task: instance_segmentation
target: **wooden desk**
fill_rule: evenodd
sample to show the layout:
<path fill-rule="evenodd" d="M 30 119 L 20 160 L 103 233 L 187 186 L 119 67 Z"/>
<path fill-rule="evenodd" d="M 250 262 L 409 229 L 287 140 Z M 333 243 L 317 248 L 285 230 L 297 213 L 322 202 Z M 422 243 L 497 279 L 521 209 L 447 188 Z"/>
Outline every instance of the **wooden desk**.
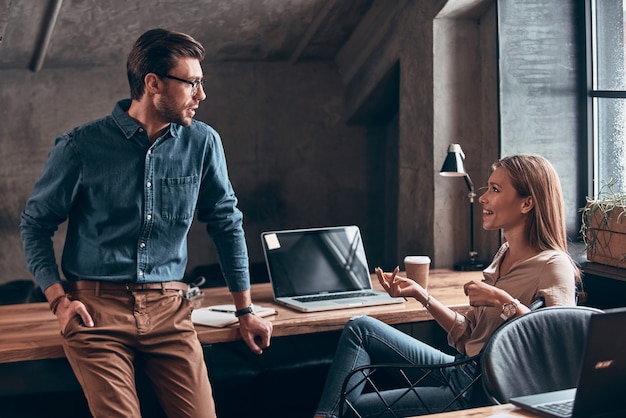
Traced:
<path fill-rule="evenodd" d="M 497 417 L 501 418 L 510 417 L 524 417 L 535 418 L 540 417 L 539 415 L 523 410 L 511 404 L 504 404 L 502 405 L 490 406 L 443 413 L 428 415 L 432 418 L 480 418 Z"/>
<path fill-rule="evenodd" d="M 58 322 L 50 311 L 47 303 L 0 306 L 0 363 L 59 358 L 64 357 Z M 431 320 L 432 318 L 419 302 L 412 299 L 402 304 L 374 307 L 345 309 L 315 313 L 302 313 L 274 304 L 271 287 L 269 283 L 254 284 L 251 289 L 253 302 L 260 305 L 273 306 L 277 311 L 277 315 L 268 317 L 274 324 L 273 337 L 304 334 L 342 329 L 349 318 L 355 315 L 364 314 L 370 315 L 390 324 L 398 324 Z M 467 299 L 463 292 L 463 284 L 472 279 L 482 280 L 482 272 L 460 272 L 444 269 L 435 269 L 430 271 L 429 290 L 432 295 L 446 305 L 454 309 L 463 310 L 468 308 Z M 197 330 L 200 341 L 204 344 L 210 344 L 240 340 L 238 325 L 226 328 L 215 328 L 197 325 Z M 232 303 L 230 295 L 226 287 L 204 289 L 203 306 Z M 376 287 L 378 282 L 374 280 Z"/>

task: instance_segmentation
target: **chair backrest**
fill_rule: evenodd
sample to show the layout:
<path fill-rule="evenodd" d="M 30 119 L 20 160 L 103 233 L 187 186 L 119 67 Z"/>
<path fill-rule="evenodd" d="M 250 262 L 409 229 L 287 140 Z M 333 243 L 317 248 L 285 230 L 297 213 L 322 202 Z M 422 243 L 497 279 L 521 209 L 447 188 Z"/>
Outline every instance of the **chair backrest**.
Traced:
<path fill-rule="evenodd" d="M 45 301 L 46 299 L 41 290 L 32 279 L 16 279 L 0 285 L 0 305 L 4 305 L 41 302 Z"/>
<path fill-rule="evenodd" d="M 598 309 L 586 307 L 549 307 L 534 311 L 514 319 L 494 333 L 483 349 L 482 354 L 483 385 L 488 396 L 496 403 L 507 403 L 511 397 L 520 396 L 575 387 L 585 345 L 590 315 L 603 312 Z"/>

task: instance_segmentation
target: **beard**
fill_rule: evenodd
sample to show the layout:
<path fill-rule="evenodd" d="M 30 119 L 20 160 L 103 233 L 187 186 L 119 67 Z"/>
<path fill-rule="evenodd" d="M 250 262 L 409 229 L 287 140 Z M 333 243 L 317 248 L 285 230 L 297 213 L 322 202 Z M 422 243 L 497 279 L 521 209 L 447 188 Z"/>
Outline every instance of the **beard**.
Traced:
<path fill-rule="evenodd" d="M 167 123 L 174 123 L 186 126 L 190 126 L 192 122 L 192 118 L 184 116 L 185 108 L 178 106 L 176 100 L 173 99 L 167 90 L 166 90 L 163 95 L 159 96 L 156 106 L 156 110 L 160 118 Z"/>

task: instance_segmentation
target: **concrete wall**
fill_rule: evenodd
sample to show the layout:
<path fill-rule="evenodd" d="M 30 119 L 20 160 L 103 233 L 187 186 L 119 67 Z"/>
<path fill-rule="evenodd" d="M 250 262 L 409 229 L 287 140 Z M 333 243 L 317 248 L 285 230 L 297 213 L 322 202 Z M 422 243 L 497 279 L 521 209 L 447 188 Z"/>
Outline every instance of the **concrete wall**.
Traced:
<path fill-rule="evenodd" d="M 451 267 L 454 263 L 468 259 L 470 214 L 467 186 L 462 179 L 444 178 L 438 175 L 450 143 L 460 143 L 467 154 L 466 167 L 477 188 L 485 184 L 489 165 L 498 158 L 497 58 L 495 2 L 490 1 L 434 1 L 396 2 L 401 11 L 389 19 L 390 7 L 375 11 L 377 17 L 368 22 L 371 29 L 358 28 L 360 36 L 348 43 L 336 60 L 347 88 L 348 112 L 359 115 L 358 120 L 368 120 L 362 114 L 362 108 L 377 108 L 368 102 L 395 66 L 399 68 L 399 106 L 397 119 L 390 119 L 389 124 L 397 123 L 397 138 L 384 137 L 387 142 L 395 141 L 391 151 L 384 152 L 388 165 L 383 172 L 387 178 L 387 185 L 396 185 L 395 201 L 387 198 L 389 186 L 380 196 L 380 200 L 394 209 L 383 214 L 386 230 L 381 233 L 393 247 L 384 254 L 385 267 L 390 268 L 407 254 L 429 254 L 435 267 Z M 480 219 L 480 204 L 475 203 L 475 247 L 483 259 L 490 259 L 499 245 L 499 234 L 494 231 L 482 231 Z"/>
<path fill-rule="evenodd" d="M 492 14 L 487 13 L 485 23 L 472 14 L 440 14 L 444 5 L 458 3 L 440 0 L 398 1 L 392 4 L 377 0 L 369 14 L 333 63 L 238 63 L 204 66 L 208 97 L 196 117 L 212 125 L 223 135 L 231 179 L 241 203 L 252 263 L 262 261 L 259 233 L 264 230 L 354 223 L 361 226 L 371 267 L 378 265 L 391 270 L 405 254 L 430 254 L 434 259 L 433 267 L 449 267 L 466 256 L 469 243 L 465 184 L 438 176 L 449 142 L 461 142 L 468 155 L 468 170 L 479 185 L 488 165 L 497 155 L 496 101 L 486 92 L 495 91 L 495 27 Z M 0 282 L 31 276 L 26 271 L 18 233 L 19 215 L 56 135 L 88 120 L 108 114 L 117 99 L 128 96 L 123 62 L 108 68 L 79 68 L 46 70 L 36 73 L 20 70 L 0 71 L 0 194 Z M 191 230 L 189 267 L 217 262 L 213 248 L 201 224 L 196 224 Z M 497 245 L 497 237 L 482 236 L 478 225 L 478 249 L 489 259 Z M 54 241 L 59 251 L 63 242 L 63 229 Z M 375 115 L 394 110 L 381 119 Z M 478 0 L 459 4 L 482 3 Z"/>
<path fill-rule="evenodd" d="M 57 134 L 89 119 L 101 116 L 112 110 L 115 98 L 128 95 L 122 66 L 113 68 L 67 69 L 34 73 L 24 70 L 10 70 L 0 71 L 0 158 L 0 215 L 0 283 L 13 279 L 30 277 L 26 270 L 18 229 L 20 213 L 35 181 L 41 172 L 49 150 Z M 63 240 L 61 236 L 55 242 L 57 250 L 61 248 Z"/>
<path fill-rule="evenodd" d="M 586 91 L 581 92 L 581 80 L 585 75 L 586 57 L 580 42 L 572 42 L 579 36 L 577 32 L 584 21 L 584 3 L 568 0 L 527 0 L 523 2 L 503 1 L 499 8 L 499 25 L 508 29 L 500 35 L 499 45 L 501 52 L 500 66 L 501 134 L 502 154 L 507 155 L 521 153 L 539 153 L 551 161 L 560 177 L 564 196 L 568 235 L 574 243 L 579 236 L 580 207 L 585 206 L 588 156 L 586 109 L 581 105 L 586 99 Z"/>
<path fill-rule="evenodd" d="M 471 178 L 477 197 L 481 194 L 481 187 L 486 185 L 488 168 L 499 157 L 497 91 L 496 43 L 495 6 L 491 6 L 484 14 L 477 17 L 440 13 L 434 23 L 434 106 L 435 112 L 434 145 L 435 171 L 440 169 L 446 154 L 448 143 L 460 143 L 466 156 L 465 168 Z M 437 175 L 435 179 L 435 255 L 441 266 L 469 260 L 470 238 L 470 202 L 466 182 L 461 178 L 444 177 Z M 495 253 L 500 242 L 498 231 L 486 231 L 482 229 L 481 207 L 476 196 L 473 205 L 474 248 L 480 261 L 488 262 Z"/>
<path fill-rule="evenodd" d="M 197 118 L 214 126 L 221 133 L 227 156 L 231 180 L 240 200 L 252 262 L 262 261 L 259 233 L 267 229 L 346 224 L 365 225 L 366 180 L 365 136 L 363 127 L 346 125 L 343 119 L 342 87 L 334 64 L 312 64 L 292 66 L 288 64 L 238 64 L 204 68 L 207 81 L 207 100 L 201 105 Z M 45 70 L 35 74 L 27 71 L 2 71 L 0 75 L 0 94 L 3 105 L 0 111 L 0 192 L 3 198 L 0 202 L 0 282 L 28 277 L 18 234 L 19 215 L 36 179 L 40 173 L 55 136 L 82 122 L 110 113 L 117 99 L 128 96 L 124 69 L 120 66 L 108 68 Z M 195 224 L 190 236 L 190 267 L 217 262 L 212 245 L 202 225 Z M 63 229 L 54 241 L 59 251 L 63 241 Z"/>

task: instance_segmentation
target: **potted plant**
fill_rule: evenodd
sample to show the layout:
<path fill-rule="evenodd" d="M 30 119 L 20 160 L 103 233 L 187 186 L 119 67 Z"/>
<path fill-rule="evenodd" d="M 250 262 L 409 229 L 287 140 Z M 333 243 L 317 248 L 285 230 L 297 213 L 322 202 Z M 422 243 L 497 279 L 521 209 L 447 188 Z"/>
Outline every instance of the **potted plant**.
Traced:
<path fill-rule="evenodd" d="M 581 215 L 581 225 L 580 232 L 586 247 L 588 261 L 622 268 L 626 268 L 626 194 L 614 192 L 614 186 L 615 182 L 611 181 L 606 185 L 595 199 L 587 197 L 586 205 L 580 209 Z"/>

